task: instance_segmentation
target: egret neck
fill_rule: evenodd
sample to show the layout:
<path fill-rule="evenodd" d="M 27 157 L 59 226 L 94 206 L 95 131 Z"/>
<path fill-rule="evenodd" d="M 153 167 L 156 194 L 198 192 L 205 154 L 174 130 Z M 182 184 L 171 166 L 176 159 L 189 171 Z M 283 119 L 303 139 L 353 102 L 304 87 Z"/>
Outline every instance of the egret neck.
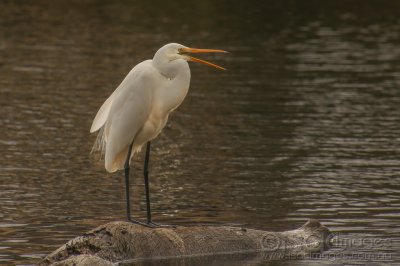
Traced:
<path fill-rule="evenodd" d="M 186 60 L 182 59 L 178 59 L 171 61 L 166 60 L 166 57 L 157 57 L 157 52 L 153 60 L 153 65 L 159 72 L 167 81 L 165 86 L 155 91 L 155 101 L 159 104 L 161 113 L 170 113 L 180 105 L 183 101 L 186 96 L 189 89 L 191 75 L 189 65 Z"/>

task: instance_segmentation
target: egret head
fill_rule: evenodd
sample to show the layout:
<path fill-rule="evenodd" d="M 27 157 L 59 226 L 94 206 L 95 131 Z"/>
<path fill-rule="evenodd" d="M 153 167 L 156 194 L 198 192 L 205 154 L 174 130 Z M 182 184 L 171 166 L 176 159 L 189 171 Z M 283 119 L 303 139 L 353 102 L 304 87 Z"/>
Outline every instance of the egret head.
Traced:
<path fill-rule="evenodd" d="M 153 59 L 154 61 L 162 63 L 169 62 L 179 59 L 182 59 L 186 61 L 191 61 L 200 63 L 220 69 L 225 71 L 225 68 L 209 62 L 190 56 L 190 54 L 197 53 L 228 53 L 222 50 L 208 49 L 203 49 L 191 48 L 175 43 L 169 43 L 160 48 L 156 53 Z"/>

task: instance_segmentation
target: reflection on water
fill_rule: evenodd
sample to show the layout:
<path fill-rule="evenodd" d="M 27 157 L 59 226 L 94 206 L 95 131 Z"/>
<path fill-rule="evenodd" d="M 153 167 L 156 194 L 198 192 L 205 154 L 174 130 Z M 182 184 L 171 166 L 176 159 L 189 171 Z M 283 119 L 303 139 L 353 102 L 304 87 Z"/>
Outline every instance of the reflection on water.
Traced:
<path fill-rule="evenodd" d="M 233 52 L 228 56 L 217 56 L 212 59 L 230 70 L 223 72 L 192 64 L 191 90 L 185 102 L 173 116 L 163 133 L 155 142 L 151 166 L 151 187 L 155 220 L 171 223 L 200 222 L 237 223 L 261 229 L 285 230 L 297 227 L 310 218 L 318 219 L 333 230 L 350 239 L 386 239 L 388 244 L 379 246 L 359 246 L 351 251 L 361 255 L 351 261 L 363 264 L 363 254 L 391 253 L 393 262 L 400 247 L 399 211 L 400 151 L 399 137 L 400 85 L 400 28 L 398 21 L 400 7 L 398 1 L 385 1 L 376 6 L 370 1 L 348 1 L 346 7 L 334 1 L 288 1 L 232 4 L 227 1 L 201 1 L 189 7 L 179 1 L 166 4 L 161 1 L 143 3 L 103 1 L 0 2 L 0 113 L 1 117 L 0 160 L 0 264 L 31 264 L 72 237 L 105 222 L 124 218 L 123 173 L 107 174 L 102 165 L 88 154 L 95 137 L 88 132 L 96 111 L 134 64 L 150 57 L 163 44 L 173 41 L 192 46 L 224 49 Z M 138 158 L 134 164 L 134 214 L 143 216 L 142 160 Z M 329 259 L 274 262 L 273 265 L 320 265 Z M 342 254 L 333 249 L 330 254 Z"/>

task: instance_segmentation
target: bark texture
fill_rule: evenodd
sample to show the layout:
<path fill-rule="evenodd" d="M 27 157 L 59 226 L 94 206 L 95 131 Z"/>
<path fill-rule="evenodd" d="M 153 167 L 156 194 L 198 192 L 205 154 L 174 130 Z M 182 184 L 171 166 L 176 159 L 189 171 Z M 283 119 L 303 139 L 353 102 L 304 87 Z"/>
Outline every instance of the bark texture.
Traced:
<path fill-rule="evenodd" d="M 251 254 L 262 253 L 267 254 L 269 258 L 279 254 L 284 255 L 297 256 L 320 251 L 326 249 L 330 233 L 328 229 L 315 220 L 310 220 L 298 229 L 284 232 L 272 232 L 228 226 L 178 226 L 174 228 L 149 228 L 127 222 L 113 222 L 105 224 L 71 240 L 49 255 L 37 264 L 42 266 L 49 265 L 96 265 L 107 266 L 117 262 L 126 261 L 132 261 L 155 260 L 173 258 L 184 258 L 204 256 L 218 256 L 230 254 Z"/>

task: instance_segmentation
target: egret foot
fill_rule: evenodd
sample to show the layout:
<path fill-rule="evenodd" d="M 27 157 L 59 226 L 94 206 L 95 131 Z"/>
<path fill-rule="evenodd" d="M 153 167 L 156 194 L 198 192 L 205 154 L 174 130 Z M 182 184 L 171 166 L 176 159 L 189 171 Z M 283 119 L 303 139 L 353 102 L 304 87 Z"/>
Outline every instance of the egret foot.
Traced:
<path fill-rule="evenodd" d="M 143 226 L 153 228 L 155 227 L 150 224 L 137 220 L 130 218 L 129 217 L 128 221 L 134 224 L 142 225 Z"/>
<path fill-rule="evenodd" d="M 175 225 L 171 225 L 159 224 L 155 223 L 151 221 L 146 224 L 153 228 L 176 228 L 176 226 Z"/>

